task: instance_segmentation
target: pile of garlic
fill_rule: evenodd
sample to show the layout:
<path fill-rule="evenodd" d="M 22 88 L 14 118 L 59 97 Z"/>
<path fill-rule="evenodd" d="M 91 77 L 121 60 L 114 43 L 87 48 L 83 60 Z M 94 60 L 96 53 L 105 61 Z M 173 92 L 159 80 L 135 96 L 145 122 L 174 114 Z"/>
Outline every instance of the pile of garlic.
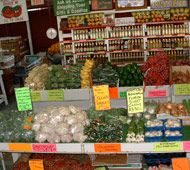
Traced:
<path fill-rule="evenodd" d="M 62 142 L 64 143 L 68 143 L 73 141 L 82 143 L 86 140 L 87 136 L 84 135 L 84 126 L 88 125 L 89 123 L 86 112 L 81 110 L 80 108 L 77 108 L 73 106 L 66 107 L 60 106 L 50 106 L 44 109 L 34 117 L 34 122 L 32 128 L 35 132 L 35 140 L 38 142 L 42 143 L 47 141 L 50 143 L 58 143 Z"/>
<path fill-rule="evenodd" d="M 44 85 L 48 75 L 48 66 L 47 64 L 43 64 L 39 66 L 37 66 L 29 72 L 28 76 L 25 80 L 25 87 L 28 87 L 33 90 L 41 90 L 43 89 L 45 85 Z"/>

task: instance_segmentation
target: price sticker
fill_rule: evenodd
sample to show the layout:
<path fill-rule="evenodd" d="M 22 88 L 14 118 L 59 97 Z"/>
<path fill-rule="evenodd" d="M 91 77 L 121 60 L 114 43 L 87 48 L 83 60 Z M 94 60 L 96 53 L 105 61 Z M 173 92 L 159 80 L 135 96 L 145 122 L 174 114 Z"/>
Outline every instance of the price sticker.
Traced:
<path fill-rule="evenodd" d="M 167 92 L 165 91 L 167 90 L 151 90 L 148 92 L 148 96 L 149 98 L 160 97 L 166 97 Z"/>
<path fill-rule="evenodd" d="M 190 84 L 176 84 L 175 87 L 175 94 L 178 95 L 189 95 L 190 93 Z"/>
<path fill-rule="evenodd" d="M 124 92 L 120 92 L 119 95 L 120 98 L 127 98 L 127 95 L 125 91 Z"/>
<path fill-rule="evenodd" d="M 177 48 L 175 49 L 177 50 L 182 50 L 184 49 L 179 47 Z"/>
<path fill-rule="evenodd" d="M 44 160 L 39 159 L 35 159 L 33 160 L 29 160 L 29 164 L 30 170 L 44 170 L 43 161 Z"/>
<path fill-rule="evenodd" d="M 121 152 L 121 144 L 94 144 L 94 149 L 96 153 L 102 153 L 100 152 L 106 153 L 110 153 Z"/>
<path fill-rule="evenodd" d="M 41 97 L 41 91 L 31 91 L 31 97 L 33 102 L 38 102 L 42 100 Z"/>
<path fill-rule="evenodd" d="M 164 48 L 164 51 L 170 51 L 172 49 L 170 48 Z"/>
<path fill-rule="evenodd" d="M 32 151 L 35 152 L 45 152 L 46 154 L 46 152 L 50 153 L 54 153 L 58 151 L 57 150 L 56 144 L 32 144 Z"/>
<path fill-rule="evenodd" d="M 187 142 L 183 142 L 183 147 L 184 151 L 188 152 L 189 150 L 190 152 L 190 142 L 186 141 Z"/>
<path fill-rule="evenodd" d="M 182 142 L 161 142 L 159 143 L 154 143 L 153 151 L 156 152 L 172 152 L 179 151 L 183 151 L 183 147 Z"/>
<path fill-rule="evenodd" d="M 22 151 L 27 152 L 32 152 L 32 148 L 31 144 L 18 143 L 12 144 L 14 143 L 10 143 L 9 145 L 8 143 L 8 147 L 10 151 L 20 151 L 18 152 Z"/>
<path fill-rule="evenodd" d="M 172 164 L 173 170 L 190 170 L 190 163 L 188 158 L 173 158 L 172 160 Z"/>
<path fill-rule="evenodd" d="M 64 101 L 64 90 L 47 90 L 47 95 L 48 101 Z"/>
<path fill-rule="evenodd" d="M 93 90 L 94 96 L 95 106 L 96 110 L 107 110 L 111 109 L 110 99 L 109 90 L 109 86 L 107 85 L 102 85 L 98 86 L 93 86 Z"/>
<path fill-rule="evenodd" d="M 28 87 L 25 87 L 21 88 L 15 88 L 15 93 L 16 97 L 17 105 L 19 111 L 23 111 L 32 110 L 32 103 L 31 98 L 30 91 Z"/>
<path fill-rule="evenodd" d="M 139 88 L 137 89 L 128 90 L 127 92 L 127 96 L 128 108 L 128 113 L 139 113 L 144 111 L 144 100 L 143 89 L 141 88 Z"/>

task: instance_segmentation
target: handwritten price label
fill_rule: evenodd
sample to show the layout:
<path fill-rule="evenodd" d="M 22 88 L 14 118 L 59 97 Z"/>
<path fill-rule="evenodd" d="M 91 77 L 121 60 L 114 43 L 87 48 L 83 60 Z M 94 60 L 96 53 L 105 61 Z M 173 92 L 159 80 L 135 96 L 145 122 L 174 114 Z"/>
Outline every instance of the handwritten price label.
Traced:
<path fill-rule="evenodd" d="M 190 164 L 188 159 L 186 158 L 173 158 L 172 160 L 172 164 L 173 170 L 189 170 L 190 168 Z"/>
<path fill-rule="evenodd" d="M 183 151 L 183 149 L 182 142 L 162 142 L 158 143 L 155 143 L 154 146 L 153 151 L 156 152 L 170 152 L 179 151 Z"/>
<path fill-rule="evenodd" d="M 18 151 L 21 152 L 19 151 L 31 152 L 32 150 L 31 144 L 18 143 L 12 144 L 14 143 L 10 143 L 9 145 L 8 143 L 8 147 L 10 151 Z"/>
<path fill-rule="evenodd" d="M 94 144 L 95 153 L 96 152 L 102 153 L 100 152 L 110 153 L 121 152 L 121 144 Z"/>
<path fill-rule="evenodd" d="M 48 101 L 64 101 L 64 90 L 47 90 L 47 93 Z"/>
<path fill-rule="evenodd" d="M 41 101 L 41 91 L 31 91 L 31 97 L 33 102 L 37 102 Z"/>
<path fill-rule="evenodd" d="M 35 159 L 33 160 L 29 160 L 29 162 L 30 170 L 44 170 L 43 161 L 43 160 L 38 159 L 40 160 Z"/>
<path fill-rule="evenodd" d="M 167 93 L 166 90 L 150 90 L 148 93 L 148 97 L 150 98 L 155 97 L 166 97 Z"/>
<path fill-rule="evenodd" d="M 190 84 L 176 84 L 175 87 L 175 94 L 178 95 L 189 95 L 190 93 Z"/>
<path fill-rule="evenodd" d="M 32 150 L 35 152 L 51 152 L 52 153 L 57 152 L 57 149 L 56 144 L 33 144 L 32 146 Z"/>

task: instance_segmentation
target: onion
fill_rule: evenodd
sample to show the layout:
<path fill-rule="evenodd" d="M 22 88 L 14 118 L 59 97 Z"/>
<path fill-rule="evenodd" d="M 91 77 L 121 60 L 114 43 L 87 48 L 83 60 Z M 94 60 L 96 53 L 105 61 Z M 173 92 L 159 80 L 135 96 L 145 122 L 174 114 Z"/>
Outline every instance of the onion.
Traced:
<path fill-rule="evenodd" d="M 181 104 L 178 104 L 177 107 L 179 110 L 183 109 L 185 107 Z"/>
<path fill-rule="evenodd" d="M 172 104 L 171 103 L 167 103 L 166 106 L 167 109 L 171 110 L 172 108 Z"/>

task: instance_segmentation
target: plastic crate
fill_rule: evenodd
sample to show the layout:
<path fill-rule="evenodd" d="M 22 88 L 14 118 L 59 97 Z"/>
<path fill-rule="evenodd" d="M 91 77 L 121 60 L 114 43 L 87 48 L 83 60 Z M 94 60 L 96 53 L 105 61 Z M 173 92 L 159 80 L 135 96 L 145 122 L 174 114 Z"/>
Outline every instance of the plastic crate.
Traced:
<path fill-rule="evenodd" d="M 25 65 L 26 63 L 26 72 L 28 72 L 38 65 L 40 65 L 42 62 L 43 58 L 37 55 L 25 55 L 24 60 Z"/>
<path fill-rule="evenodd" d="M 163 140 L 163 136 L 158 136 L 154 137 L 145 137 L 145 142 L 161 142 Z"/>
<path fill-rule="evenodd" d="M 164 130 L 164 126 L 156 126 L 154 127 L 145 127 L 145 130 L 148 131 L 163 131 Z"/>

